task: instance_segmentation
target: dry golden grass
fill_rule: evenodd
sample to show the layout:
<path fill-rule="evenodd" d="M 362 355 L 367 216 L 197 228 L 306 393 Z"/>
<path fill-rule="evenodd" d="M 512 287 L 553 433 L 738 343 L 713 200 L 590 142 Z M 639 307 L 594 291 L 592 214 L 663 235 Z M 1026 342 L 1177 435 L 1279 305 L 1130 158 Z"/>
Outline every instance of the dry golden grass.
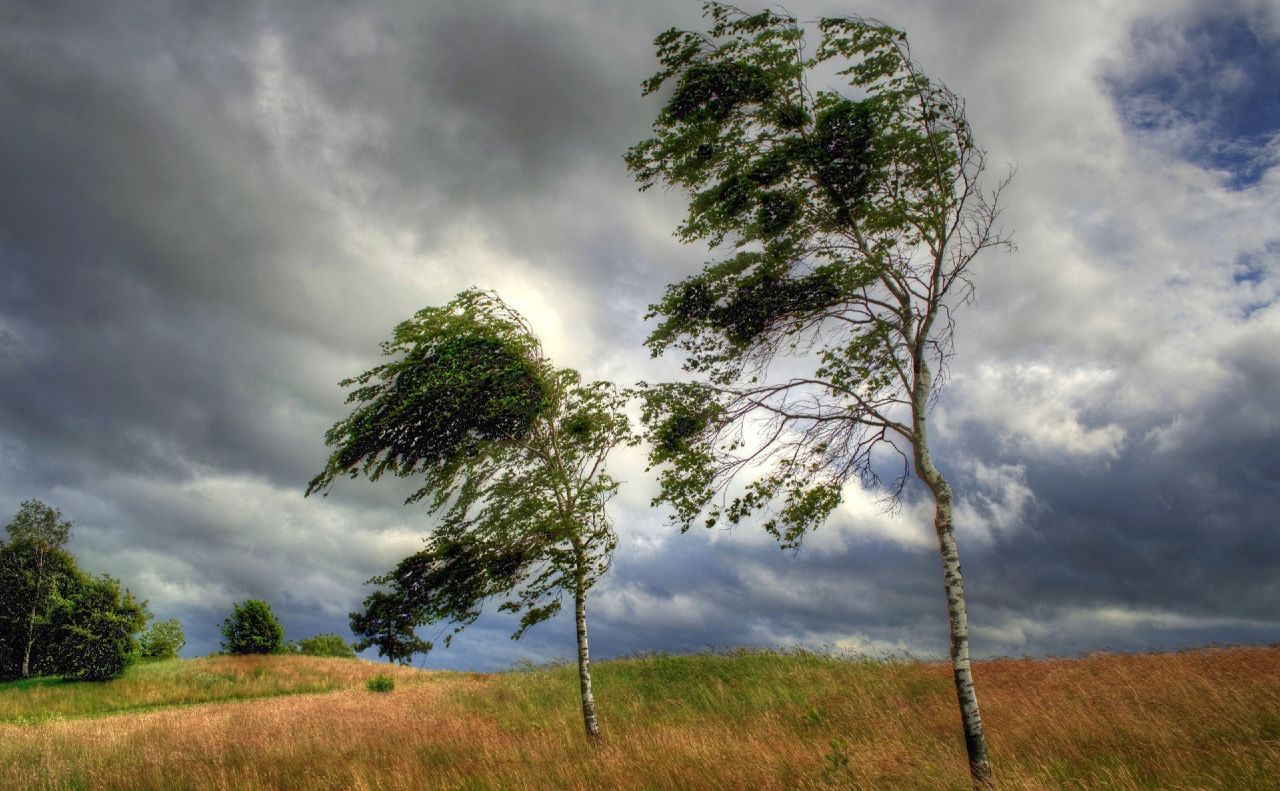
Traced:
<path fill-rule="evenodd" d="M 0 722 L 24 724 L 59 718 L 102 715 L 167 706 L 329 691 L 361 686 L 375 674 L 389 674 L 409 684 L 426 680 L 423 673 L 374 663 L 300 656 L 235 656 L 220 655 L 191 660 L 174 660 L 141 664 L 130 668 L 124 677 L 107 683 L 68 683 L 49 678 L 0 684 Z"/>
<path fill-rule="evenodd" d="M 307 677 L 310 666 L 344 678 L 342 690 L 0 727 L 0 788 L 9 789 L 583 789 L 792 788 L 965 789 L 968 785 L 957 712 L 946 666 L 913 662 L 850 661 L 805 654 L 740 653 L 725 656 L 649 657 L 599 663 L 596 675 L 606 739 L 595 749 L 583 743 L 572 667 L 490 675 L 396 671 L 397 689 L 385 695 L 366 692 L 362 680 L 388 667 L 361 662 L 284 657 L 265 659 L 270 672 Z M 1161 655 L 1100 655 L 1074 660 L 1003 660 L 978 664 L 976 673 L 998 779 L 1006 789 L 1259 789 L 1280 788 L 1280 648 L 1236 648 Z"/>

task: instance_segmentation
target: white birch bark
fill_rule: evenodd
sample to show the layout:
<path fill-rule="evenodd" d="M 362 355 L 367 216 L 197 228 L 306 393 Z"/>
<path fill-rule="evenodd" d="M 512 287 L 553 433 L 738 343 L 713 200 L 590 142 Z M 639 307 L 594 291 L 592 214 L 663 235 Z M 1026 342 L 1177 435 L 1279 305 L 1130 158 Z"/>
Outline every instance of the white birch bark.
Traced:
<path fill-rule="evenodd" d="M 30 657 L 35 640 L 35 626 L 42 593 L 45 559 L 45 552 L 37 545 L 36 552 L 36 562 L 37 570 L 36 583 L 32 606 L 27 625 L 27 638 L 23 658 L 21 674 L 23 679 L 30 678 Z"/>
<path fill-rule="evenodd" d="M 582 710 L 586 734 L 590 740 L 597 740 L 600 736 L 600 729 L 596 713 L 592 688 L 586 619 L 585 581 L 580 571 L 575 584 L 575 616 L 578 652 L 578 663 Z"/>
<path fill-rule="evenodd" d="M 952 521 L 952 492 L 948 483 L 933 464 L 928 449 L 926 411 L 931 378 L 927 363 L 917 357 L 917 376 L 912 396 L 914 465 L 916 472 L 929 488 L 935 500 L 935 529 L 944 571 L 944 585 L 948 608 L 950 636 L 950 654 L 955 686 L 962 719 L 970 772 L 975 789 L 994 789 L 994 781 L 972 675 L 969 647 L 967 613 L 961 569 Z"/>

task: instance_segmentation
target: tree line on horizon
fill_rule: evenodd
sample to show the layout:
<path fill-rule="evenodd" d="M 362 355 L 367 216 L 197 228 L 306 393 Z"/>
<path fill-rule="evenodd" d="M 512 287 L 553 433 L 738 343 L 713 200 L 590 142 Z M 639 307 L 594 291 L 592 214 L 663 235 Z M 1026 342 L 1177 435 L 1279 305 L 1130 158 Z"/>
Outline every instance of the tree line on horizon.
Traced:
<path fill-rule="evenodd" d="M 644 443 L 661 488 L 652 505 L 666 507 L 679 530 L 757 522 L 785 548 L 795 549 L 836 510 L 850 481 L 878 488 L 895 502 L 913 474 L 932 497 L 948 618 L 952 671 L 973 784 L 985 789 L 994 783 L 970 665 L 967 610 L 952 515 L 953 491 L 929 452 L 928 418 L 953 351 L 954 309 L 973 296 L 968 267 L 982 250 L 1013 247 L 998 227 L 1000 193 L 1013 174 L 985 187 L 986 153 L 974 140 L 961 97 L 923 74 L 902 31 L 860 16 L 817 21 L 819 45 L 810 53 L 807 26 L 783 10 L 749 14 L 727 4 L 707 2 L 708 31 L 669 30 L 654 40 L 661 68 L 643 87 L 664 97 L 650 136 L 628 150 L 624 160 L 643 190 L 659 183 L 687 195 L 688 212 L 675 234 L 681 242 L 706 244 L 714 257 L 700 272 L 671 285 L 646 317 L 659 320 L 646 342 L 653 355 L 680 352 L 688 380 L 623 388 L 552 364 L 527 321 L 494 291 L 466 290 L 441 307 L 427 307 L 397 326 L 381 350 L 389 360 L 343 382 L 352 411 L 324 435 L 333 453 L 305 493 L 327 493 L 339 478 L 396 476 L 421 482 L 405 503 L 423 502 L 440 520 L 422 549 L 371 581 L 377 587 L 350 621 L 360 643 L 397 662 L 433 649 L 415 630 L 431 623 L 443 629 L 445 645 L 492 600 L 521 619 L 513 639 L 559 612 L 563 596 L 573 597 L 583 723 L 589 742 L 601 735 L 591 682 L 586 615 L 586 594 L 607 571 L 617 542 L 607 507 L 619 484 L 607 471 L 608 454 L 619 445 Z M 852 91 L 812 87 L 810 78 L 833 65 Z M 642 427 L 633 428 L 624 408 L 638 398 Z"/>
<path fill-rule="evenodd" d="M 186 640 L 177 620 L 153 622 L 146 602 L 138 599 L 113 576 L 85 573 L 66 547 L 73 525 L 58 510 L 38 500 L 26 500 L 6 528 L 6 537 L 0 540 L 0 682 L 48 675 L 73 680 L 101 681 L 117 677 L 134 661 L 176 657 Z"/>
<path fill-rule="evenodd" d="M 25 500 L 0 539 L 0 682 L 51 676 L 73 681 L 104 681 L 119 677 L 127 667 L 138 662 L 177 659 L 187 641 L 179 619 L 155 621 L 145 601 L 137 598 L 116 577 L 86 573 L 66 547 L 75 525 L 57 509 L 38 500 Z M 221 648 L 229 654 L 295 654 L 356 659 L 356 650 L 338 634 L 319 634 L 297 640 L 284 641 L 284 629 L 265 600 L 251 599 L 236 604 L 221 626 Z"/>

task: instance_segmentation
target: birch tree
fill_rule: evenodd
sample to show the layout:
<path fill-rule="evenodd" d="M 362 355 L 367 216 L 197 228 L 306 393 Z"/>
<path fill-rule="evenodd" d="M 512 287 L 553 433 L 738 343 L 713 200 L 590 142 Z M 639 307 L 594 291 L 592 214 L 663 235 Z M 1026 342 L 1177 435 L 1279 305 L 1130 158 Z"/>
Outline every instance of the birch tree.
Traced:
<path fill-rule="evenodd" d="M 391 360 L 345 382 L 356 408 L 325 435 L 334 450 L 324 471 L 310 483 L 308 494 L 328 489 L 337 477 L 365 475 L 374 481 L 385 474 L 423 479 L 407 502 L 424 502 L 440 519 L 423 550 L 401 561 L 394 570 L 371 581 L 382 587 L 367 599 L 362 626 L 377 634 L 382 621 L 400 635 L 406 612 L 415 624 L 441 624 L 445 643 L 480 616 L 485 601 L 500 600 L 499 610 L 521 616 L 513 640 L 560 611 L 564 593 L 573 598 L 582 714 L 587 736 L 594 741 L 600 734 L 591 681 L 587 626 L 587 593 L 608 569 L 617 540 L 605 507 L 619 486 L 605 466 L 611 449 L 633 439 L 624 408 L 627 395 L 609 382 L 584 383 L 575 371 L 552 366 L 527 321 L 492 292 L 471 290 L 441 308 L 427 308 L 397 327 L 383 351 Z M 393 648 L 404 648 L 404 637 L 395 638 Z"/>
<path fill-rule="evenodd" d="M 706 242 L 716 257 L 699 273 L 669 287 L 649 316 L 660 321 L 647 342 L 653 354 L 680 351 L 696 381 L 647 387 L 643 417 L 662 488 L 654 503 L 668 505 L 678 526 L 737 524 L 757 516 L 783 546 L 795 548 L 839 506 L 846 486 L 857 479 L 896 500 L 913 471 L 932 495 L 950 631 L 950 656 L 974 785 L 987 787 L 993 778 L 970 666 L 967 611 L 952 517 L 952 489 L 930 455 L 928 413 L 939 392 L 953 348 L 954 308 L 972 295 L 969 266 L 984 249 L 1009 245 L 997 227 L 999 194 L 1008 178 L 983 191 L 986 154 L 974 141 L 961 98 L 921 72 L 903 32 L 864 18 L 827 18 L 816 23 L 817 49 L 809 53 L 806 26 L 784 13 L 746 14 L 730 6 L 708 3 L 708 32 L 670 30 L 655 39 L 661 70 L 645 83 L 646 94 L 669 89 L 649 138 L 630 149 L 625 160 L 643 188 L 662 183 L 688 195 L 688 212 L 676 235 L 683 242 Z M 821 87 L 838 78 L 845 88 Z"/>
<path fill-rule="evenodd" d="M 30 678 L 32 665 L 31 657 L 43 625 L 47 623 L 50 612 L 57 600 L 58 583 L 68 576 L 67 569 L 75 566 L 65 549 L 73 524 L 56 509 L 38 500 L 27 500 L 22 503 L 19 511 L 7 527 L 9 539 L 6 565 L 12 573 L 5 575 L 4 600 L 19 626 L 10 637 L 16 639 L 20 662 L 20 678 Z"/>

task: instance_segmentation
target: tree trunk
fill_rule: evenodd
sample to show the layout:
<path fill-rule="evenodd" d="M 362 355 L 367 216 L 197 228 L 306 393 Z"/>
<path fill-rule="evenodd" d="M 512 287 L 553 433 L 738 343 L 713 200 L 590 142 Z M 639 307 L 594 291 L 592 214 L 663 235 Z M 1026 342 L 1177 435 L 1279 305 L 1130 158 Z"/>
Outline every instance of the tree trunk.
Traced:
<path fill-rule="evenodd" d="M 914 465 L 917 473 L 931 491 L 935 500 L 935 527 L 944 573 L 944 584 L 948 607 L 950 634 L 950 652 L 953 674 L 965 737 L 970 772 L 975 789 L 993 789 L 995 785 L 972 676 L 969 647 L 967 612 L 957 545 L 955 541 L 952 517 L 952 492 L 950 486 L 933 464 L 929 455 L 925 414 L 930 381 L 928 368 L 921 361 L 913 400 Z"/>
<path fill-rule="evenodd" d="M 600 729 L 596 714 L 590 672 L 590 666 L 586 620 L 585 581 L 580 572 L 575 584 L 575 611 L 580 688 L 582 709 L 586 734 L 590 741 L 597 741 L 600 737 Z"/>
<path fill-rule="evenodd" d="M 33 648 L 34 640 L 34 628 L 37 611 L 36 606 L 33 605 L 28 624 L 28 631 L 23 658 L 21 676 L 25 679 L 30 677 L 30 656 Z"/>
<path fill-rule="evenodd" d="M 37 572 L 35 590 L 33 596 L 32 606 L 28 622 L 27 636 L 22 665 L 22 679 L 30 678 L 30 657 L 35 639 L 35 626 L 38 610 L 41 603 L 44 560 L 44 553 L 37 546 L 36 553 L 36 566 Z"/>

